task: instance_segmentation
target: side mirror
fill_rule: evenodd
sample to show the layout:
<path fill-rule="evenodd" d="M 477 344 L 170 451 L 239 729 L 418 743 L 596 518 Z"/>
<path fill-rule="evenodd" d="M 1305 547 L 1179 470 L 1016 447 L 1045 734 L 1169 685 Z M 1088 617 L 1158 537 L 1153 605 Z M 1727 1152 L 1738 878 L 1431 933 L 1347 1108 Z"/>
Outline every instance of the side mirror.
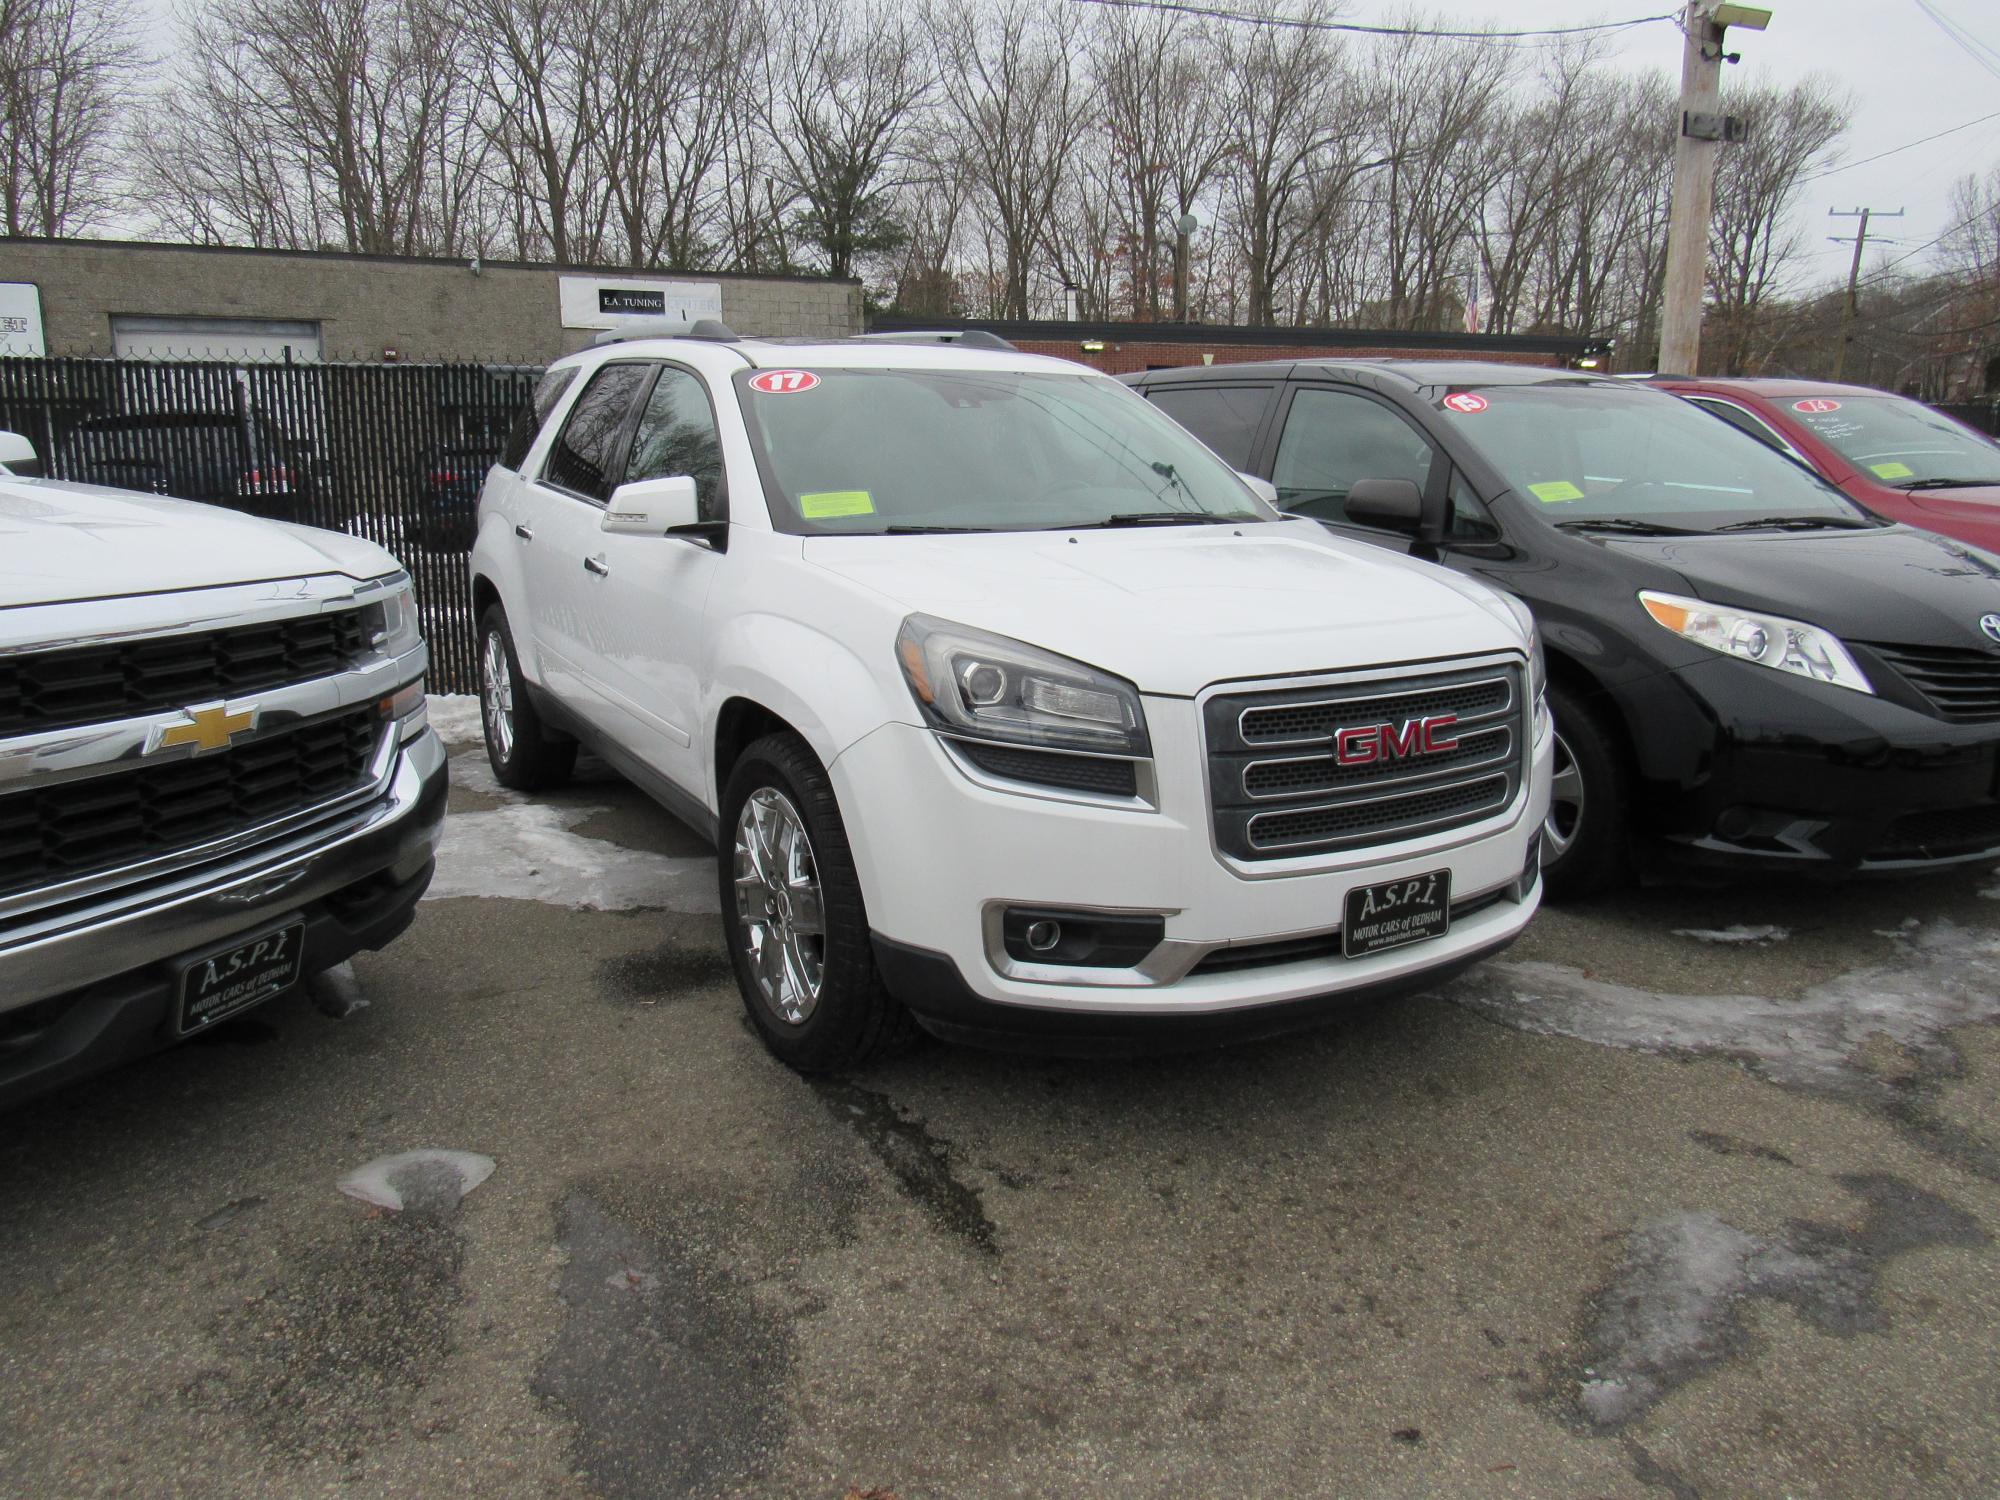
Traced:
<path fill-rule="evenodd" d="M 1278 492 L 1274 484 L 1264 478 L 1242 471 L 1237 471 L 1237 477 L 1261 499 L 1275 507 L 1278 501 Z"/>
<path fill-rule="evenodd" d="M 644 480 L 619 486 L 610 497 L 600 526 L 603 533 L 644 537 L 662 537 L 700 525 L 696 482 L 692 477 L 683 475 Z"/>
<path fill-rule="evenodd" d="M 1444 535 L 1446 516 L 1442 500 L 1434 504 L 1413 481 L 1402 479 L 1368 479 L 1355 481 L 1344 500 L 1345 517 L 1350 523 L 1407 533 L 1423 541 L 1435 543 Z"/>
<path fill-rule="evenodd" d="M 20 477 L 34 477 L 41 475 L 42 467 L 33 443 L 26 437 L 10 431 L 0 431 L 0 465 L 4 465 L 7 472 Z"/>

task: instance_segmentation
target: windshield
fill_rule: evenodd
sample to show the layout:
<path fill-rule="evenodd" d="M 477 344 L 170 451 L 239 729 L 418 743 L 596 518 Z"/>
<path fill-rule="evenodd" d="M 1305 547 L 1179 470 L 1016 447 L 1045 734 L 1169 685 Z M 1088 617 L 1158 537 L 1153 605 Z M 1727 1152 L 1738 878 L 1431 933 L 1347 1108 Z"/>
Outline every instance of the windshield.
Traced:
<path fill-rule="evenodd" d="M 1973 484 L 2000 484 L 2000 446 L 1946 416 L 1910 399 L 1886 395 L 1784 400 L 1777 404 L 1864 473 L 1894 487 L 1923 487 L 1934 481 L 1961 481 Z"/>
<path fill-rule="evenodd" d="M 1871 525 L 1875 522 L 1830 486 L 1755 439 L 1666 393 L 1576 383 L 1563 385 L 1481 387 L 1476 393 L 1447 395 L 1438 402 L 1438 414 L 1498 468 L 1516 494 L 1554 525 L 1629 522 L 1628 528 L 1698 532 L 1733 527 L 1749 530 L 1767 522 L 1798 529 Z"/>
<path fill-rule="evenodd" d="M 1276 519 L 1220 459 L 1136 394 L 1100 376 L 960 370 L 743 371 L 736 382 L 778 529 L 812 535 L 934 530 L 1021 530 Z"/>

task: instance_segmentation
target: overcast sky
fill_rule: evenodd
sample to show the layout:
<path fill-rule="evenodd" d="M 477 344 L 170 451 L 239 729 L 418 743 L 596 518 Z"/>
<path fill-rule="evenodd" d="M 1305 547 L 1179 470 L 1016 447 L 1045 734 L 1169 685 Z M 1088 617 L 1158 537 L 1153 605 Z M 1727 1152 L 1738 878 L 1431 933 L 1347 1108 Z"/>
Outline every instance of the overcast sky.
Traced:
<path fill-rule="evenodd" d="M 1912 0 L 1762 0 L 1774 14 L 1766 33 L 1731 30 L 1729 45 L 1743 60 L 1726 71 L 1737 82 L 1789 84 L 1811 72 L 1823 73 L 1851 92 L 1854 122 L 1842 145 L 1842 161 L 1857 161 L 2000 110 L 2000 81 L 1940 29 Z M 1828 209 L 1907 209 L 1906 218 L 1871 224 L 1869 266 L 1928 243 L 1948 228 L 1947 194 L 1954 179 L 2000 165 L 2000 118 L 1875 162 L 1839 171 L 1807 186 L 1798 209 L 1811 253 L 1804 279 L 1816 282 L 1844 274 L 1852 247 L 1829 243 L 1826 235 L 1852 235 L 1854 221 L 1827 219 Z M 1512 29 L 1572 25 L 1664 13 L 1672 0 L 1451 0 L 1443 12 L 1473 24 Z M 1616 34 L 1607 45 L 1620 65 L 1678 76 L 1682 39 L 1676 27 L 1661 22 Z M 1992 47 L 2000 50 L 2000 8 L 1990 0 L 1932 0 L 1933 6 Z M 1350 0 L 1348 20 L 1392 23 L 1400 7 L 1385 0 Z M 154 19 L 154 47 L 171 51 L 170 0 L 143 0 Z M 1246 12 L 1262 8 L 1266 0 L 1211 0 Z M 1884 239 L 1881 251 L 1873 249 L 1878 227 Z"/>

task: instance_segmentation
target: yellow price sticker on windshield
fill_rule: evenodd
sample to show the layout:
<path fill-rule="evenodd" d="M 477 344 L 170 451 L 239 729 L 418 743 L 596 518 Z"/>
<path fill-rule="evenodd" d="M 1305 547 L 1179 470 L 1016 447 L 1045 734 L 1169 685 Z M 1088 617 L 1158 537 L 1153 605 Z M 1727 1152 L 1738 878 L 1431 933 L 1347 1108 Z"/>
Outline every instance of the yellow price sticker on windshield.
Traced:
<path fill-rule="evenodd" d="M 1586 499 L 1585 492 L 1569 481 L 1553 481 L 1528 485 L 1529 492 L 1545 504 Z"/>
<path fill-rule="evenodd" d="M 858 490 L 806 493 L 798 496 L 802 516 L 807 519 L 830 519 L 873 514 L 875 509 L 870 492 Z"/>
<path fill-rule="evenodd" d="M 1913 477 L 1913 469 L 1899 461 L 1870 465 L 1872 473 L 1883 479 L 1899 479 Z"/>

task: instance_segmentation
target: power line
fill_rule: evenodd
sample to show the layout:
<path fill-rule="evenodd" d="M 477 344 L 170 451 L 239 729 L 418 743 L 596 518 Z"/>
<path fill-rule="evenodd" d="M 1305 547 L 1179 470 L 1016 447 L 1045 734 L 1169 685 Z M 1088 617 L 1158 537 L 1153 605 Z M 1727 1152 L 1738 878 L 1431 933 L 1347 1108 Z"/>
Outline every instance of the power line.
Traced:
<path fill-rule="evenodd" d="M 2000 110 L 1933 134 L 1875 154 L 1828 168 L 1800 178 L 1801 184 L 1813 181 L 1883 159 L 1993 120 L 2000 120 Z"/>
<path fill-rule="evenodd" d="M 1624 21 L 1542 29 L 1494 31 L 1385 26 L 1302 17 L 1247 13 L 1193 4 L 1183 0 L 1075 0 L 1108 7 L 1178 13 L 1234 23 L 1302 30 L 1319 30 L 1389 37 L 1425 37 L 1500 43 L 1514 39 L 1551 38 L 1582 34 L 1620 31 L 1644 25 L 1678 20 L 1678 12 L 1646 16 Z"/>
<path fill-rule="evenodd" d="M 1995 77 L 2000 79 L 2000 52 L 1979 38 L 1961 24 L 1947 16 L 1929 0 L 1915 0 L 1918 6 L 1937 26 L 1981 67 Z"/>

